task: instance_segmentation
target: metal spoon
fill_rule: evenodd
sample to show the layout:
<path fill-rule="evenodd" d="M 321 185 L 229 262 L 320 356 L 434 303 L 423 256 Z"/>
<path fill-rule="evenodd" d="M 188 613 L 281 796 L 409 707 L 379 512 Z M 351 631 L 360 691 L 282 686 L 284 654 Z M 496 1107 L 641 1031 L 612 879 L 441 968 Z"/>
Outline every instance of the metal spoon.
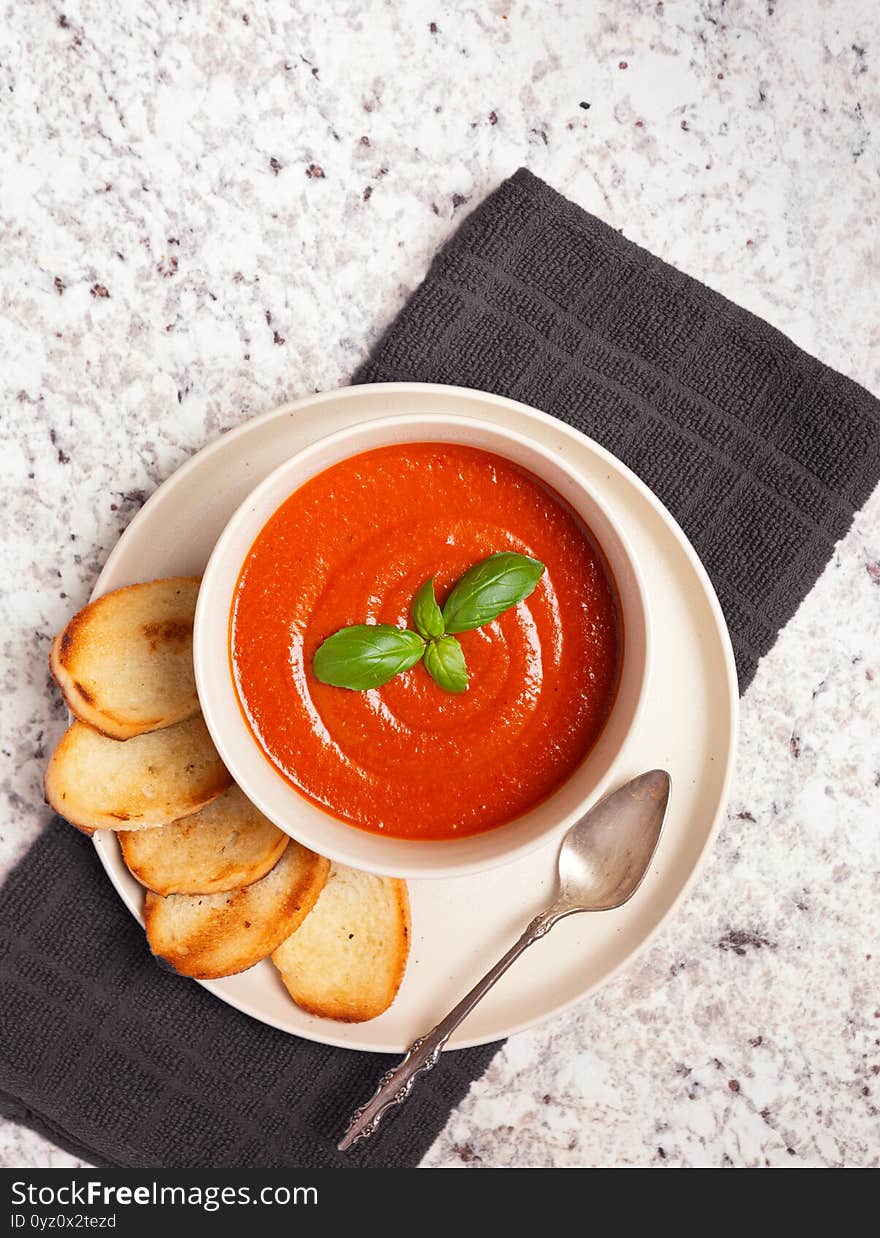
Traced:
<path fill-rule="evenodd" d="M 548 932 L 560 919 L 577 912 L 614 910 L 629 900 L 641 884 L 659 841 L 671 787 L 670 775 L 664 770 L 652 770 L 632 780 L 588 811 L 567 833 L 559 853 L 557 890 L 554 902 L 532 920 L 519 939 L 438 1025 L 414 1041 L 402 1061 L 382 1078 L 373 1097 L 356 1111 L 338 1148 L 344 1152 L 358 1140 L 373 1135 L 386 1112 L 409 1096 L 417 1075 L 434 1067 L 449 1036 L 525 949 Z"/>

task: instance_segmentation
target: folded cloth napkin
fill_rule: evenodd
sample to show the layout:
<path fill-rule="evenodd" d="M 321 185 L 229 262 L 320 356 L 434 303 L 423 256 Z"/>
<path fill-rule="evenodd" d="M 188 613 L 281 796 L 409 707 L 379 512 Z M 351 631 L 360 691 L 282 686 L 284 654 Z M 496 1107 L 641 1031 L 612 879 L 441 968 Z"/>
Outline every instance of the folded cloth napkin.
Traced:
<path fill-rule="evenodd" d="M 473 213 L 436 259 L 426 277 L 355 381 L 421 380 L 482 388 L 535 405 L 593 436 L 633 468 L 672 510 L 696 546 L 715 584 L 731 630 L 742 687 L 811 586 L 880 474 L 880 405 L 864 390 L 800 351 L 779 332 L 647 253 L 521 169 Z M 353 1107 L 368 1096 L 389 1059 L 315 1045 L 274 1031 L 228 1008 L 197 986 L 154 965 L 139 929 L 108 884 L 86 839 L 56 820 L 0 890 L 0 1110 L 95 1164 L 128 1167 L 231 1167 L 414 1166 L 498 1046 L 449 1053 L 372 1140 L 342 1159 L 334 1144 Z"/>

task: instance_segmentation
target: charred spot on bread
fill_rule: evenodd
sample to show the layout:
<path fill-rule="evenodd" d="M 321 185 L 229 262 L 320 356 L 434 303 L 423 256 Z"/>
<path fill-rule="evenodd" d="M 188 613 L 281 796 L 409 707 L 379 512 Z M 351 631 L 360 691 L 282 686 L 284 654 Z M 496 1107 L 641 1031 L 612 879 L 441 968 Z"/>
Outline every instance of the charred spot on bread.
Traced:
<path fill-rule="evenodd" d="M 161 643 L 166 642 L 171 643 L 175 642 L 181 643 L 189 639 L 192 634 L 192 625 L 174 619 L 162 622 L 154 622 L 143 625 L 142 629 L 144 636 L 148 639 L 151 652 L 155 652 Z"/>

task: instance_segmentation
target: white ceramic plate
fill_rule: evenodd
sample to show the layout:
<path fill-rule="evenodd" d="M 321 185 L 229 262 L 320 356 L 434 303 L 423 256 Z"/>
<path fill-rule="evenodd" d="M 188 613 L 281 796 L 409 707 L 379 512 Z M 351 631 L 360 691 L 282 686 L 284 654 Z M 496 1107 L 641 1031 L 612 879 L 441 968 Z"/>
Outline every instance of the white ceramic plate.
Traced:
<path fill-rule="evenodd" d="M 729 637 L 716 596 L 690 543 L 657 498 L 626 468 L 600 446 L 555 419 L 517 403 L 483 393 L 437 385 L 391 384 L 348 388 L 311 397 L 247 422 L 200 452 L 160 487 L 132 522 L 109 557 L 93 593 L 95 597 L 123 585 L 170 575 L 200 573 L 229 517 L 255 485 L 286 458 L 323 435 L 358 422 L 409 412 L 456 414 L 500 423 L 557 452 L 584 477 L 627 532 L 643 572 L 654 634 L 654 658 L 645 707 L 617 762 L 612 787 L 649 768 L 664 767 L 672 774 L 673 790 L 664 834 L 649 873 L 633 900 L 615 912 L 566 918 L 512 968 L 452 1037 L 449 1049 L 490 1042 L 545 1020 L 585 997 L 645 946 L 693 881 L 723 812 L 732 774 L 738 711 L 737 681 Z M 317 1041 L 362 1050 L 402 1052 L 416 1036 L 433 1026 L 510 944 L 546 901 L 553 886 L 556 846 L 550 845 L 506 866 L 470 877 L 410 882 L 414 941 L 406 977 L 393 1007 L 378 1019 L 359 1025 L 343 1025 L 304 1014 L 292 1003 L 268 960 L 237 976 L 205 983 L 206 989 L 244 1012 L 282 1030 Z M 142 890 L 126 870 L 113 832 L 100 832 L 93 841 L 110 878 L 131 913 L 141 919 Z"/>

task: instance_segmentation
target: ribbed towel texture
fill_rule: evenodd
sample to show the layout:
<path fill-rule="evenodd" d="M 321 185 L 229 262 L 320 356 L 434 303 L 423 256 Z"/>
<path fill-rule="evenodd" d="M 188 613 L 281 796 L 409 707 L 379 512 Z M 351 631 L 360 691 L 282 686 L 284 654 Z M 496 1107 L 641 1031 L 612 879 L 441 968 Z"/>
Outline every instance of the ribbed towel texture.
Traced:
<path fill-rule="evenodd" d="M 433 263 L 426 278 L 355 378 L 360 382 L 415 380 L 477 387 L 536 405 L 597 439 L 634 469 L 670 508 L 694 543 L 715 584 L 730 627 L 742 687 L 812 585 L 880 474 L 880 406 L 866 391 L 799 350 L 779 332 L 658 260 L 521 169 L 475 210 Z M 126 1167 L 227 1167 L 416 1166 L 473 1080 L 481 1076 L 498 1046 L 448 1054 L 376 1138 L 342 1158 L 334 1145 L 352 1109 L 370 1093 L 389 1059 L 315 1045 L 266 1028 L 222 1004 L 196 985 L 156 967 L 138 927 L 108 884 L 87 839 L 55 820 L 0 890 L 0 1110 L 95 1164 Z"/>

